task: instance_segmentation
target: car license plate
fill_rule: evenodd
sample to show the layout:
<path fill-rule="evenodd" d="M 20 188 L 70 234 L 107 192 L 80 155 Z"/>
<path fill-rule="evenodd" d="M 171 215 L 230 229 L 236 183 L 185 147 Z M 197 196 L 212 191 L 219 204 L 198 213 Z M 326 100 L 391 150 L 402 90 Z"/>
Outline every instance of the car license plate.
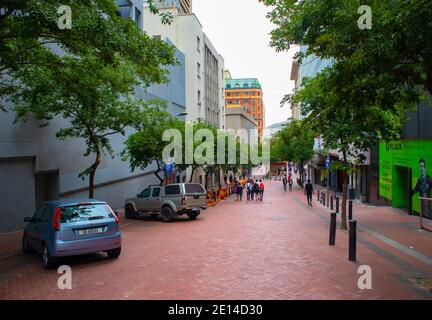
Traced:
<path fill-rule="evenodd" d="M 78 234 L 81 235 L 85 235 L 98 234 L 103 232 L 103 228 L 92 228 L 90 229 L 84 229 L 78 230 Z"/>

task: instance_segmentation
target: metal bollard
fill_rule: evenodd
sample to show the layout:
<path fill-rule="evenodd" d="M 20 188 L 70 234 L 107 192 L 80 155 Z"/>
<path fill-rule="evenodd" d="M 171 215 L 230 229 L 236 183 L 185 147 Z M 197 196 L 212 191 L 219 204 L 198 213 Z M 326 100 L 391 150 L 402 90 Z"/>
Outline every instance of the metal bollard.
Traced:
<path fill-rule="evenodd" d="M 339 197 L 336 197 L 336 213 L 339 213 Z"/>
<path fill-rule="evenodd" d="M 333 196 L 331 196 L 330 201 L 330 210 L 333 211 L 334 205 L 334 201 Z"/>
<path fill-rule="evenodd" d="M 326 197 L 325 193 L 323 193 L 324 197 L 323 195 L 323 205 L 325 208 L 326 204 Z"/>
<path fill-rule="evenodd" d="M 348 205 L 349 215 L 349 220 L 353 220 L 353 202 L 354 201 L 350 200 Z"/>
<path fill-rule="evenodd" d="M 330 195 L 329 191 L 328 190 L 326 195 L 327 197 L 326 201 L 328 209 L 330 205 L 330 197 L 329 199 Z"/>
<path fill-rule="evenodd" d="M 356 242 L 357 236 L 356 238 L 357 226 L 357 221 L 354 220 L 350 220 L 349 223 L 349 261 L 356 261 Z"/>
<path fill-rule="evenodd" d="M 334 212 L 331 213 L 330 226 L 329 244 L 330 246 L 334 246 L 335 245 L 336 231 L 336 213 Z"/>
<path fill-rule="evenodd" d="M 320 192 L 321 191 L 317 190 L 317 202 L 321 201 L 320 200 Z"/>

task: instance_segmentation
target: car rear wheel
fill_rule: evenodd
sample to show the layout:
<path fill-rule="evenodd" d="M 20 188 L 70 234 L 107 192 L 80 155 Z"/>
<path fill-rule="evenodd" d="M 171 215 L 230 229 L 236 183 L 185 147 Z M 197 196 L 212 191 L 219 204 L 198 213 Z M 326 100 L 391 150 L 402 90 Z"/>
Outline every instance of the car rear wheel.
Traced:
<path fill-rule="evenodd" d="M 47 248 L 46 244 L 43 244 L 42 249 L 42 257 L 43 267 L 48 270 L 54 268 L 56 265 L 56 259 L 50 255 L 48 247 Z"/>
<path fill-rule="evenodd" d="M 118 258 L 120 256 L 121 252 L 121 247 L 111 250 L 107 251 L 107 254 L 109 258 L 114 259 Z"/>
<path fill-rule="evenodd" d="M 132 205 L 127 205 L 125 208 L 125 215 L 127 219 L 136 219 L 137 217 L 137 213 L 133 207 Z"/>
<path fill-rule="evenodd" d="M 193 220 L 197 219 L 197 218 L 200 214 L 200 212 L 198 211 L 196 212 L 191 212 L 187 213 L 187 214 L 189 218 L 189 219 Z"/>
<path fill-rule="evenodd" d="M 174 213 L 172 209 L 170 207 L 166 206 L 162 208 L 162 218 L 164 222 L 172 222 L 174 219 Z"/>
<path fill-rule="evenodd" d="M 33 250 L 29 247 L 28 243 L 28 239 L 26 235 L 24 233 L 22 240 L 22 249 L 25 254 L 28 254 L 32 252 Z"/>

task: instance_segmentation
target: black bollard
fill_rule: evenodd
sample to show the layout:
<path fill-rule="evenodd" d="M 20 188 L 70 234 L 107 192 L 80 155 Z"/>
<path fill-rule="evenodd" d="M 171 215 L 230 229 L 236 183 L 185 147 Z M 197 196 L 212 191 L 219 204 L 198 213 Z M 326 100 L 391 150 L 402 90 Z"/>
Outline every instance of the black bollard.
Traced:
<path fill-rule="evenodd" d="M 349 261 L 351 261 L 355 262 L 356 260 L 356 239 L 357 225 L 357 221 L 353 220 L 350 220 L 349 223 Z"/>
<path fill-rule="evenodd" d="M 353 220 L 353 201 L 351 200 L 350 199 L 348 208 L 349 210 L 349 220 Z"/>
<path fill-rule="evenodd" d="M 334 246 L 335 245 L 336 231 L 336 213 L 334 212 L 331 213 L 330 227 L 329 244 L 330 246 Z"/>
<path fill-rule="evenodd" d="M 323 194 L 323 205 L 325 208 L 326 204 L 326 196 L 324 192 Z"/>
<path fill-rule="evenodd" d="M 334 201 L 333 196 L 331 196 L 330 201 L 330 210 L 333 211 L 334 205 Z"/>
<path fill-rule="evenodd" d="M 330 205 L 329 191 L 328 190 L 326 194 L 327 198 L 326 201 L 328 209 Z"/>
<path fill-rule="evenodd" d="M 339 213 L 339 197 L 336 197 L 336 213 Z"/>

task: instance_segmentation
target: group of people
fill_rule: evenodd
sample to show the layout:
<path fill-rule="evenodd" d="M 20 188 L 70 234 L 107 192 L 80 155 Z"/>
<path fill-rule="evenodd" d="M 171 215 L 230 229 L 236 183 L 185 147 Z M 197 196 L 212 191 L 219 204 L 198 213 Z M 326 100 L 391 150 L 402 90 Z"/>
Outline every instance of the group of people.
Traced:
<path fill-rule="evenodd" d="M 246 189 L 247 199 L 249 201 L 263 201 L 264 191 L 265 186 L 263 180 L 259 180 L 248 179 L 246 182 L 246 179 L 244 179 L 235 182 L 233 188 L 233 193 L 236 194 L 236 201 L 242 201 L 243 197 L 244 190 Z"/>
<path fill-rule="evenodd" d="M 293 179 L 292 174 L 289 174 L 288 177 L 284 176 L 282 180 L 283 184 L 284 190 L 287 191 L 287 187 L 289 187 L 289 190 L 292 191 L 293 189 L 293 183 L 294 183 Z"/>

